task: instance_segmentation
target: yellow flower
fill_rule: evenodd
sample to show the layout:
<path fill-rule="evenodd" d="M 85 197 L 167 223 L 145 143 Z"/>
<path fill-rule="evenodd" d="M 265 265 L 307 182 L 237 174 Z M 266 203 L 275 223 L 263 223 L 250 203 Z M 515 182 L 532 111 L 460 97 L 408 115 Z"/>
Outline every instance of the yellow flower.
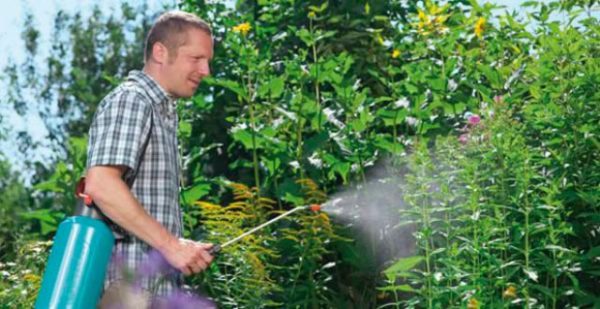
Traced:
<path fill-rule="evenodd" d="M 486 18 L 480 17 L 476 22 L 474 31 L 476 36 L 481 39 L 483 37 L 483 33 L 485 29 Z"/>
<path fill-rule="evenodd" d="M 516 296 L 516 288 L 513 286 L 509 286 L 503 293 L 503 298 L 515 298 Z"/>
<path fill-rule="evenodd" d="M 240 33 L 245 36 L 250 31 L 251 27 L 249 23 L 247 22 L 234 26 L 232 30 L 235 32 Z"/>
<path fill-rule="evenodd" d="M 445 34 L 447 31 L 447 27 L 443 26 L 450 16 L 450 14 L 442 14 L 448 9 L 448 5 L 443 7 L 439 7 L 435 5 L 428 5 L 426 10 L 417 9 L 418 13 L 417 18 L 417 22 L 412 24 L 417 26 L 419 33 L 423 35 L 428 35 L 432 33 Z"/>
<path fill-rule="evenodd" d="M 37 275 L 33 274 L 25 274 L 23 278 L 26 281 L 33 283 L 39 283 L 41 278 Z"/>
<path fill-rule="evenodd" d="M 474 298 L 470 298 L 469 301 L 467 305 L 467 309 L 478 309 L 480 308 L 480 304 L 478 300 Z"/>
<path fill-rule="evenodd" d="M 418 12 L 418 19 L 422 22 L 428 22 L 428 19 L 426 15 L 423 11 L 419 9 Z"/>
<path fill-rule="evenodd" d="M 316 17 L 316 13 L 314 11 L 310 11 L 312 12 L 309 12 L 307 16 L 308 16 L 309 19 L 315 19 Z"/>
<path fill-rule="evenodd" d="M 394 49 L 392 53 L 392 58 L 397 58 L 399 57 L 401 53 L 400 52 L 398 49 Z"/>

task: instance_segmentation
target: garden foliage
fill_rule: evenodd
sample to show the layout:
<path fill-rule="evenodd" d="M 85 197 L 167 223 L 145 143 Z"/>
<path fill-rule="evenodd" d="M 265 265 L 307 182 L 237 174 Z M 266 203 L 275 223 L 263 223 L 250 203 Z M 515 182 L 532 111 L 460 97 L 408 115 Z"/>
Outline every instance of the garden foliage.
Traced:
<path fill-rule="evenodd" d="M 402 197 L 397 206 L 397 226 L 379 228 L 389 248 L 410 230 L 414 249 L 377 262 L 377 245 L 364 246 L 380 239 L 364 237 L 324 213 L 303 213 L 280 222 L 225 249 L 208 271 L 187 279 L 189 286 L 211 297 L 222 307 L 359 308 L 545 307 L 600 306 L 599 130 L 600 84 L 598 21 L 591 13 L 596 1 L 546 2 L 528 1 L 524 7 L 533 12 L 526 17 L 475 1 L 314 1 L 238 1 L 234 10 L 219 2 L 184 0 L 178 7 L 204 17 L 213 27 L 216 48 L 211 73 L 193 98 L 179 102 L 180 136 L 185 182 L 181 200 L 187 237 L 220 244 L 294 206 L 325 202 L 335 193 L 352 187 L 363 191 L 373 169 L 384 164 Z M 67 213 L 72 201 L 66 198 L 68 183 L 81 172 L 81 139 L 63 141 L 70 164 L 57 163 L 55 174 L 36 185 L 49 203 L 61 201 L 65 206 L 54 213 Z M 47 238 L 58 220 L 44 221 L 30 214 L 38 238 Z M 69 137 L 84 136 L 85 118 L 66 126 Z M 87 89 L 85 79 L 62 80 L 62 89 Z M 87 117 L 95 102 L 72 96 L 73 101 L 86 103 L 78 112 Z M 97 66 L 79 73 L 116 81 L 120 76 L 99 75 Z M 91 89 L 93 99 L 101 97 L 109 88 Z M 3 299 L 25 301 L 14 294 L 4 294 Z M 38 204 L 35 215 L 50 208 Z M 551 20 L 557 14 L 566 18 L 562 22 Z M 102 59 L 106 49 L 93 53 Z"/>

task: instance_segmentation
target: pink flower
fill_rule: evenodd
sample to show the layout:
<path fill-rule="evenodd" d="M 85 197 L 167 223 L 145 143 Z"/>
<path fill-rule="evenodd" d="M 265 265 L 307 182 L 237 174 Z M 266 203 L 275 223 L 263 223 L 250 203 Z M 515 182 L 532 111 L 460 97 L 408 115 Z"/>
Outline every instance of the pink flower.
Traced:
<path fill-rule="evenodd" d="M 461 144 L 467 144 L 469 137 L 469 135 L 467 134 L 461 134 L 458 139 Z"/>
<path fill-rule="evenodd" d="M 475 125 L 479 124 L 481 120 L 480 116 L 473 114 L 475 115 L 471 115 L 468 119 L 468 123 L 471 125 Z"/>
<path fill-rule="evenodd" d="M 494 100 L 497 104 L 498 103 L 502 102 L 503 98 L 501 95 L 498 95 L 494 96 Z"/>

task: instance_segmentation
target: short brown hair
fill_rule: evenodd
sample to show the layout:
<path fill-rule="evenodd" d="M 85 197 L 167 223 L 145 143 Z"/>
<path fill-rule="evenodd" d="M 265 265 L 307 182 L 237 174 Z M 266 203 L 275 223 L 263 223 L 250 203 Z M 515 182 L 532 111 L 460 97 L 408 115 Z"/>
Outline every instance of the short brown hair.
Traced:
<path fill-rule="evenodd" d="M 169 58 L 175 57 L 177 53 L 177 49 L 181 46 L 185 44 L 187 37 L 187 31 L 192 28 L 199 29 L 212 36 L 212 31 L 209 25 L 204 20 L 193 14 L 181 11 L 170 11 L 160 15 L 150 30 L 146 39 L 144 54 L 144 60 L 146 61 L 151 57 L 153 45 L 158 42 L 164 44 L 169 52 Z"/>

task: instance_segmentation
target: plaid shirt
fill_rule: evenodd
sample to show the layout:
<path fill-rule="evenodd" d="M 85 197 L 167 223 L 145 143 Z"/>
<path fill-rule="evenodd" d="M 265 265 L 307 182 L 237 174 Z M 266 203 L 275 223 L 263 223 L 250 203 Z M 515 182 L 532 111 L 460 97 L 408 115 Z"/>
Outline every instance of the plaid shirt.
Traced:
<path fill-rule="evenodd" d="M 177 237 L 181 237 L 182 221 L 179 200 L 179 176 L 177 130 L 178 120 L 175 108 L 175 102 L 151 77 L 140 71 L 131 71 L 126 80 L 104 98 L 95 114 L 89 133 L 87 168 L 102 165 L 119 165 L 128 167 L 123 177 L 134 195 L 147 212 Z M 112 223 L 117 238 L 107 278 L 107 285 L 124 277 L 127 272 L 133 272 L 137 284 L 154 294 L 162 296 L 169 294 L 181 283 L 181 275 L 175 275 L 166 279 L 147 273 L 143 274 L 150 247 L 144 242 Z"/>

